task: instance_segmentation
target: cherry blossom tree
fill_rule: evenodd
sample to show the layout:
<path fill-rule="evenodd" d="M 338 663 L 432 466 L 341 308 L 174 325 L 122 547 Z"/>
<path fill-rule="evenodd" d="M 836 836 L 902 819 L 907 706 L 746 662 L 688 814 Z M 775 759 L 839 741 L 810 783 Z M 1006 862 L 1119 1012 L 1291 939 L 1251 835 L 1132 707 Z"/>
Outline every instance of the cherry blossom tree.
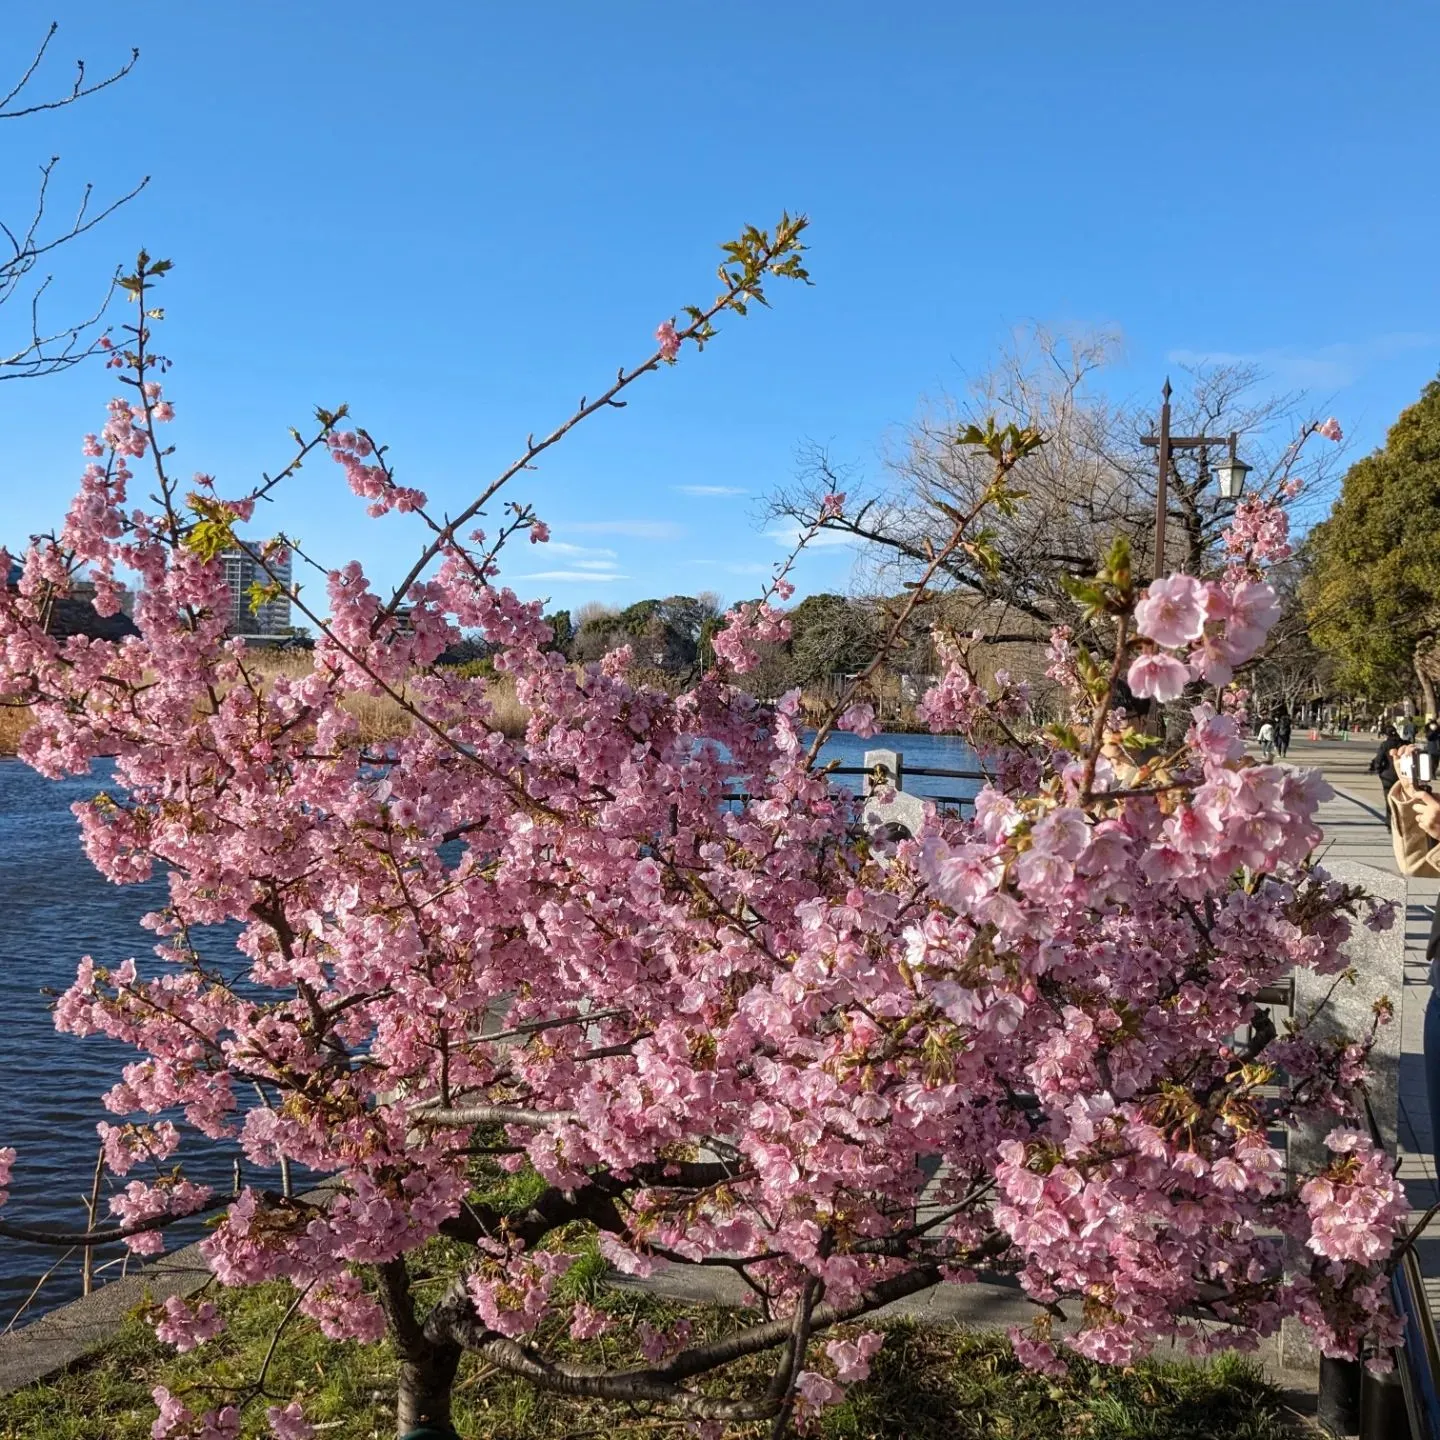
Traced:
<path fill-rule="evenodd" d="M 147 918 L 154 955 L 106 970 L 85 957 L 55 1011 L 61 1031 L 112 1036 L 137 1051 L 102 1102 L 115 1225 L 79 1235 L 0 1223 L 0 1237 L 158 1251 L 177 1219 L 215 1212 L 203 1253 L 223 1287 L 283 1279 L 324 1334 L 395 1345 L 398 1430 L 449 1424 L 452 1386 L 466 1354 L 562 1393 L 657 1408 L 712 1436 L 758 1421 L 779 1437 L 864 1379 L 880 1333 L 836 1328 L 936 1286 L 1011 1276 L 1036 1304 L 1037 1324 L 1012 1338 L 1024 1363 L 1055 1371 L 1070 1353 L 1126 1364 L 1161 1339 L 1245 1349 L 1297 1317 L 1327 1353 L 1383 1361 L 1400 1334 L 1386 1288 L 1405 1205 L 1386 1158 L 1356 1126 L 1370 1034 L 1339 1044 L 1267 1026 L 1256 995 L 1297 966 L 1341 977 L 1351 929 L 1394 916 L 1313 864 L 1320 775 L 1245 761 L 1226 672 L 1255 652 L 1274 613 L 1262 566 L 1285 543 L 1283 518 L 1260 506 L 1241 511 L 1224 575 L 1136 584 L 1123 540 L 1075 594 L 1115 643 L 1102 662 L 1058 632 L 1052 670 L 1072 696 L 1068 721 L 1037 729 L 1021 686 L 976 681 L 964 636 L 937 637 L 947 670 L 924 706 L 933 729 L 970 735 L 992 777 L 966 820 L 929 813 L 919 835 L 881 838 L 821 763 L 829 733 L 873 726 L 859 675 L 807 741 L 794 694 L 767 708 L 730 682 L 785 631 L 786 567 L 714 637 L 715 667 L 679 696 L 634 683 L 625 649 L 579 667 L 554 652 L 539 610 L 498 583 L 504 542 L 546 535 L 533 509 L 500 493 L 576 425 L 716 337 L 716 320 L 764 302 L 772 278 L 805 279 L 801 218 L 728 245 L 716 299 L 659 326 L 654 351 L 542 439 L 452 518 L 442 518 L 343 409 L 325 412 L 284 470 L 229 498 L 202 476 L 187 493 L 173 470 L 148 298 L 164 265 L 142 256 L 130 287 L 139 313 L 115 365 L 129 390 L 111 404 L 61 532 L 30 546 L 17 590 L 0 596 L 0 691 L 34 710 L 21 758 L 47 776 L 84 774 L 110 756 L 114 784 L 75 808 L 89 859 L 117 884 L 164 875 L 169 900 Z M 317 635 L 312 674 L 263 679 L 245 642 L 230 638 L 220 555 L 262 500 L 314 455 L 329 456 L 380 523 L 419 529 L 414 563 L 386 599 L 356 563 L 324 571 L 326 605 L 289 591 Z M 648 1334 L 644 1365 L 577 1365 L 556 1354 L 557 1336 L 595 1337 L 609 1319 L 556 1282 L 593 1246 L 618 1270 L 643 1276 L 659 1264 L 721 1266 L 744 1278 L 756 1305 L 717 1340 Z M 303 1396 L 271 1393 L 264 1376 L 224 1400 L 157 1389 L 155 1436 L 229 1440 L 256 1406 L 280 1440 L 309 1436 Z M 1044 437 L 994 424 L 967 437 L 990 471 L 878 645 L 877 663 L 986 512 L 1017 505 L 1010 474 Z M 46 634 L 44 610 L 82 565 L 110 610 L 123 568 L 141 576 L 136 636 L 111 642 Z M 1122 675 L 1136 695 L 1162 697 L 1198 674 L 1214 687 L 1178 750 L 1150 757 L 1112 704 Z M 480 631 L 533 717 L 521 741 L 490 726 L 483 682 L 431 664 L 464 631 Z M 1330 1135 L 1325 1168 L 1292 1175 L 1269 1137 L 1275 1126 L 1318 1120 Z M 219 1307 L 175 1299 L 155 1315 L 160 1338 L 186 1349 L 219 1332 Z M 364 744 L 346 700 L 388 695 L 413 722 L 400 742 Z M 506 1210 L 472 1190 L 480 1160 L 540 1176 L 538 1194 Z M 413 1256 L 440 1235 L 468 1254 L 436 1299 L 416 1294 Z M 186 1145 L 229 1146 L 240 1164 L 233 1194 L 186 1178 Z M 726 1379 L 736 1361 L 771 1353 L 770 1380 L 757 1390 Z M 205 958 L 198 936 L 225 921 L 240 929 L 227 959 Z M 305 1196 L 277 1178 L 284 1165 L 330 1177 Z M 282 539 L 251 551 L 278 579 Z M 24 1157 L 0 1150 L 0 1187 Z"/>

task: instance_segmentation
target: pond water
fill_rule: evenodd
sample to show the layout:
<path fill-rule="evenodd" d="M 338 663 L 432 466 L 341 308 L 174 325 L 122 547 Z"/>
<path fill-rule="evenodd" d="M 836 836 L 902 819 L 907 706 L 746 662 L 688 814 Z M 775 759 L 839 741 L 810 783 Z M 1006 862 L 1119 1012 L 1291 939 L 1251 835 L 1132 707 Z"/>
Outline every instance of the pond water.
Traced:
<path fill-rule="evenodd" d="M 55 1033 L 51 1012 L 53 993 L 68 987 L 83 954 L 108 967 L 149 953 L 150 936 L 138 926 L 141 915 L 165 903 L 164 880 L 123 887 L 110 884 L 93 869 L 83 851 L 71 805 L 105 787 L 108 767 L 85 779 L 46 780 L 15 760 L 0 759 L 0 1086 L 0 1143 L 18 1150 L 9 1202 L 0 1213 L 8 1221 L 81 1229 L 97 1154 L 96 1122 L 115 1119 L 98 1102 L 136 1052 L 105 1037 L 76 1038 Z M 847 734 L 834 737 L 822 757 L 860 767 L 866 750 L 884 748 L 901 751 L 906 766 L 973 769 L 971 751 L 958 739 L 920 735 L 880 736 L 867 741 Z M 0 1238 L 0 1330 L 4 1329 L 37 1280 L 61 1253 Z M 195 1149 L 191 1131 L 180 1153 L 192 1178 L 221 1186 L 230 1183 L 230 1159 L 221 1148 Z M 27 1320 L 80 1293 L 79 1254 L 60 1267 L 25 1314 Z M 974 795 L 977 782 L 916 776 L 906 780 L 906 789 L 933 796 Z M 230 936 L 218 930 L 200 939 L 201 948 L 214 954 L 227 948 Z M 202 1221 L 170 1229 L 173 1244 L 202 1234 Z M 122 1253 L 117 1249 L 96 1254 L 100 1266 Z M 101 1224 L 113 1223 L 102 1198 Z M 839 782 L 855 788 L 859 778 L 840 776 Z"/>
<path fill-rule="evenodd" d="M 102 1108 L 98 1097 L 119 1079 L 121 1067 L 137 1058 L 136 1051 L 100 1035 L 81 1039 L 55 1032 L 51 1011 L 55 994 L 73 981 L 77 961 L 87 953 L 100 965 L 113 966 L 132 956 L 143 962 L 152 939 L 138 924 L 141 916 L 166 902 L 164 879 L 123 887 L 109 884 L 86 859 L 71 805 L 105 787 L 110 767 L 100 764 L 91 778 L 50 781 L 12 759 L 0 761 L 0 1140 L 18 1151 L 8 1200 L 0 1217 L 11 1222 L 83 1230 L 99 1141 L 95 1124 L 117 1119 Z M 0 1238 L 0 1332 L 5 1328 L 42 1273 L 64 1253 Z M 81 1292 L 79 1252 L 62 1264 L 24 1315 L 26 1321 Z M 213 1147 L 203 1151 L 181 1147 L 193 1179 L 223 1186 L 230 1184 L 230 1159 Z M 219 928 L 200 938 L 201 949 L 212 954 L 228 949 L 232 936 Z M 170 1230 L 177 1241 L 193 1240 L 203 1233 L 203 1220 Z M 96 1252 L 97 1268 L 125 1254 L 120 1246 Z M 97 1221 L 103 1226 L 115 1223 L 102 1196 Z"/>

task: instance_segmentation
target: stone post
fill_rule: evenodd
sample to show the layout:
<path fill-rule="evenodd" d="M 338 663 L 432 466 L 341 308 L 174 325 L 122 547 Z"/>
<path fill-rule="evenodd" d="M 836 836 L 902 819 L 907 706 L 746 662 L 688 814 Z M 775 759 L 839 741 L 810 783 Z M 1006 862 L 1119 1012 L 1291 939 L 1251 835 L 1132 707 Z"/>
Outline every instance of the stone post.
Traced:
<path fill-rule="evenodd" d="M 867 772 L 862 784 L 862 793 L 866 798 L 862 816 L 868 825 L 875 826 L 891 823 L 903 825 L 913 837 L 920 833 L 924 818 L 924 802 L 921 797 L 906 793 L 902 790 L 904 775 L 902 753 L 892 750 L 880 749 L 865 752 L 864 762 Z M 870 797 L 892 786 L 896 791 L 895 799 L 886 803 Z M 884 771 L 884 782 L 876 785 L 871 776 L 878 769 Z"/>

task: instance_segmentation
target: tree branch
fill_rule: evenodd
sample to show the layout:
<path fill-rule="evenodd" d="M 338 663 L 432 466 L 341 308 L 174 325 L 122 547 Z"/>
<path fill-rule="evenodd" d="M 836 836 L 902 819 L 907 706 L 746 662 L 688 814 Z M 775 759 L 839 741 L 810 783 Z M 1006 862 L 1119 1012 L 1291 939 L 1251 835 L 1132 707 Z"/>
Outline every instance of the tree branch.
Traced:
<path fill-rule="evenodd" d="M 64 1232 L 16 1225 L 0 1221 L 0 1237 L 38 1245 L 57 1246 L 93 1246 L 117 1242 L 129 1237 L 165 1228 L 175 1223 L 229 1206 L 235 1198 L 233 1194 L 213 1196 L 201 1205 L 188 1212 L 164 1215 L 144 1222 L 107 1229 L 78 1232 Z"/>

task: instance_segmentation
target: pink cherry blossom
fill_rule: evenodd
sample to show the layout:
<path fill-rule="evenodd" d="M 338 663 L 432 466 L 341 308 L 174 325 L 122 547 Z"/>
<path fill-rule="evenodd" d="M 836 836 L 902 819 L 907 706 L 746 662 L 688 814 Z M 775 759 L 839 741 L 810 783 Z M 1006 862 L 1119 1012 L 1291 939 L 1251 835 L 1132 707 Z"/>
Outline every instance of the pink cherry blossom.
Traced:
<path fill-rule="evenodd" d="M 1135 607 L 1135 621 L 1138 632 L 1163 647 L 1177 648 L 1200 637 L 1204 627 L 1205 615 L 1202 600 L 1203 590 L 1200 582 L 1192 577 L 1181 574 L 1157 579 L 1149 586 L 1145 596 Z"/>
<path fill-rule="evenodd" d="M 152 1398 L 158 1409 L 158 1414 L 151 1431 L 153 1440 L 164 1440 L 176 1434 L 181 1426 L 189 1427 L 194 1418 L 192 1412 L 164 1386 L 155 1386 L 151 1392 Z"/>
<path fill-rule="evenodd" d="M 873 705 L 866 702 L 858 702 L 848 707 L 836 722 L 838 729 L 854 733 L 863 738 L 871 738 L 880 732 Z"/>
<path fill-rule="evenodd" d="M 713 637 L 712 644 L 717 657 L 731 666 L 737 674 L 749 673 L 759 662 L 761 645 L 782 643 L 790 637 L 790 622 L 788 617 L 767 602 L 748 602 L 726 613 L 724 626 Z"/>
<path fill-rule="evenodd" d="M 673 363 L 677 358 L 681 345 L 681 339 L 672 320 L 666 320 L 657 327 L 655 337 L 660 350 L 661 358 L 667 362 Z"/>
<path fill-rule="evenodd" d="M 274 1440 L 312 1440 L 316 1433 L 314 1427 L 305 1419 L 302 1408 L 298 1402 L 293 1402 L 283 1407 L 277 1406 L 267 1407 L 266 1414 L 267 1422 Z"/>
<path fill-rule="evenodd" d="M 1130 666 L 1127 673 L 1127 683 L 1132 693 L 1138 698 L 1151 698 L 1166 702 L 1178 699 L 1191 679 L 1189 668 L 1184 663 L 1162 652 L 1152 652 L 1139 656 Z"/>
<path fill-rule="evenodd" d="M 179 1352 L 184 1353 L 203 1344 L 224 1330 L 226 1321 L 211 1301 L 204 1301 L 194 1306 L 181 1297 L 171 1295 L 163 1305 L 163 1317 L 155 1326 L 157 1338 L 166 1343 L 174 1345 Z"/>
<path fill-rule="evenodd" d="M 597 1309 L 584 1302 L 576 1302 L 569 1328 L 570 1337 L 577 1341 L 593 1339 L 605 1333 L 613 1323 L 610 1317 L 603 1311 Z"/>
<path fill-rule="evenodd" d="M 1316 432 L 1326 438 L 1338 443 L 1343 439 L 1343 431 L 1337 419 L 1332 416 L 1316 426 Z"/>
<path fill-rule="evenodd" d="M 1053 1344 L 1047 1340 L 1038 1340 L 1016 1326 L 1011 1326 L 1008 1334 L 1017 1358 L 1027 1368 L 1060 1380 L 1068 1374 L 1068 1365 L 1059 1356 Z"/>
<path fill-rule="evenodd" d="M 823 1409 L 840 1403 L 844 1397 L 844 1390 L 833 1381 L 817 1372 L 803 1371 L 796 1379 L 795 1390 L 808 1414 L 812 1415 Z"/>
<path fill-rule="evenodd" d="M 832 1341 L 825 1346 L 827 1354 L 836 1368 L 837 1379 L 846 1384 L 865 1380 L 869 1376 L 871 1358 L 883 1347 L 884 1337 L 880 1332 L 863 1332 L 852 1340 Z"/>

